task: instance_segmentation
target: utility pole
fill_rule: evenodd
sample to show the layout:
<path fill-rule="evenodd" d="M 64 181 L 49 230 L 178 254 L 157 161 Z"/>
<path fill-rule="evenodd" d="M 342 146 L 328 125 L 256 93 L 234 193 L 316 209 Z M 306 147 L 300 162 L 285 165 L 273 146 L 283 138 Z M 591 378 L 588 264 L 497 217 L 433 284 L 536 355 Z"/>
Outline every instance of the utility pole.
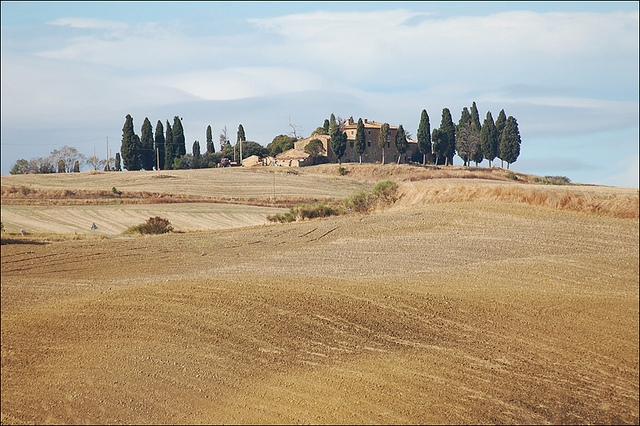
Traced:
<path fill-rule="evenodd" d="M 106 156 L 107 154 L 106 161 L 106 167 L 107 171 L 110 171 L 110 164 L 109 159 L 110 159 L 109 155 L 108 140 L 108 135 L 106 138 Z"/>
<path fill-rule="evenodd" d="M 159 150 L 157 146 L 156 148 L 156 156 L 157 168 L 156 166 L 158 173 L 160 169 L 159 164 Z"/>

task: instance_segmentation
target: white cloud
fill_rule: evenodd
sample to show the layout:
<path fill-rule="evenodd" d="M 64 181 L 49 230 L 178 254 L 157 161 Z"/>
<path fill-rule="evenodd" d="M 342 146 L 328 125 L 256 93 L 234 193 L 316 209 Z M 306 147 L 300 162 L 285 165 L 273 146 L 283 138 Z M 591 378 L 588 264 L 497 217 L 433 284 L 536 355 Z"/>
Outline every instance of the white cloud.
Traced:
<path fill-rule="evenodd" d="M 87 29 L 98 29 L 116 31 L 125 30 L 130 26 L 124 23 L 113 21 L 109 21 L 87 18 L 62 18 L 49 22 L 50 25 L 63 26 L 67 26 L 72 28 Z"/>

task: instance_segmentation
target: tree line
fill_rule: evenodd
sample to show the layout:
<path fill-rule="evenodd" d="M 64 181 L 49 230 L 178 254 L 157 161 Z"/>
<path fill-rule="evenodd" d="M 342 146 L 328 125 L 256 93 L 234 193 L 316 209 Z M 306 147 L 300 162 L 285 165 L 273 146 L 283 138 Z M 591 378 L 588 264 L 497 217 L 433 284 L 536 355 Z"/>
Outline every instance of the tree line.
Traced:
<path fill-rule="evenodd" d="M 293 147 L 298 138 L 295 127 L 293 135 L 277 135 L 266 148 L 256 142 L 248 141 L 242 123 L 238 127 L 235 146 L 230 143 L 225 126 L 219 136 L 220 151 L 215 151 L 211 126 L 207 126 L 205 133 L 206 145 L 203 154 L 198 139 L 192 144 L 191 153 L 187 153 L 182 119 L 176 115 L 173 120 L 173 126 L 168 119 L 163 126 L 161 119 L 157 121 L 155 132 L 148 117 L 144 119 L 140 136 L 136 135 L 132 116 L 127 114 L 123 128 L 120 152 L 113 158 L 101 160 L 95 155 L 87 158 L 71 147 L 65 146 L 59 150 L 54 150 L 48 157 L 18 160 L 11 169 L 11 174 L 79 172 L 83 164 L 91 166 L 96 170 L 147 170 L 186 169 L 216 167 L 224 157 L 238 163 L 250 155 L 265 156 L 275 156 Z M 458 154 L 466 167 L 473 161 L 477 165 L 486 159 L 491 167 L 493 161 L 498 158 L 509 167 L 519 157 L 521 141 L 517 120 L 502 109 L 494 123 L 492 112 L 487 112 L 484 122 L 480 123 L 479 113 L 475 101 L 470 108 L 464 107 L 457 125 L 453 122 L 449 108 L 443 108 L 439 127 L 431 130 L 429 116 L 426 110 L 422 109 L 417 135 L 417 149 L 412 160 L 423 164 L 452 165 L 454 155 Z M 340 164 L 347 147 L 347 136 L 343 128 L 347 121 L 333 114 L 311 133 L 329 135 L 329 145 Z M 393 143 L 399 153 L 398 163 L 407 151 L 411 135 L 399 124 Z M 359 118 L 354 143 L 354 149 L 362 161 L 362 155 L 366 148 L 364 122 Z M 390 124 L 384 123 L 380 129 L 378 143 L 382 150 L 382 163 L 385 163 L 385 147 L 390 137 Z"/>

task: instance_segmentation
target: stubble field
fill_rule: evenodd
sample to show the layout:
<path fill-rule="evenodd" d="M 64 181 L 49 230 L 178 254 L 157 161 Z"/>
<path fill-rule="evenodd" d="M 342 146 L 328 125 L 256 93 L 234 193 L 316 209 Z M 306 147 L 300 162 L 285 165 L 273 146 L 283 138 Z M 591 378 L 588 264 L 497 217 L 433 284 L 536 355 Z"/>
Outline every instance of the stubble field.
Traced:
<path fill-rule="evenodd" d="M 278 174 L 282 185 L 300 186 L 304 199 L 337 199 L 361 190 L 370 190 L 376 182 L 389 176 L 399 182 L 402 198 L 391 207 L 366 215 L 350 215 L 284 224 L 261 223 L 243 227 L 243 217 L 222 227 L 215 223 L 221 205 L 206 201 L 196 205 L 211 215 L 197 231 L 134 238 L 115 235 L 131 224 L 113 214 L 111 233 L 63 238 L 46 244 L 43 238 L 14 237 L 17 243 L 2 245 L 2 423 L 486 423 L 639 423 L 639 340 L 638 235 L 637 190 L 596 187 L 550 187 L 503 180 L 415 177 L 420 171 L 351 165 L 347 176 L 336 177 L 328 167 Z M 2 219 L 7 230 L 19 226 L 4 219 L 8 209 L 61 207 L 67 209 L 146 208 L 145 212 L 189 211 L 193 203 L 98 205 L 82 206 L 40 198 L 6 203 L 3 194 Z M 268 206 L 271 175 L 233 169 L 246 195 L 255 205 L 228 205 L 237 209 L 287 210 Z M 60 184 L 59 188 L 95 190 L 124 183 Z M 54 181 L 26 182 L 13 180 L 11 186 L 55 187 Z M 184 194 L 184 189 L 139 187 L 138 191 Z M 201 189 L 191 196 L 226 197 L 230 194 Z M 201 178 L 218 180 L 217 170 Z M 56 227 L 55 213 L 47 219 Z"/>

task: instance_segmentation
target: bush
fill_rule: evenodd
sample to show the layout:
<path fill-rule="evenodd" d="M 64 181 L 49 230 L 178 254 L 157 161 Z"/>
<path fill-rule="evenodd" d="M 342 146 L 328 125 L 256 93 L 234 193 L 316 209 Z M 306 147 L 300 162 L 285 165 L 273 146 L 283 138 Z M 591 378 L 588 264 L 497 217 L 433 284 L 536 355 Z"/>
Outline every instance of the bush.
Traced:
<path fill-rule="evenodd" d="M 130 227 L 125 230 L 124 234 L 132 234 L 136 233 L 145 234 L 162 234 L 174 231 L 171 225 L 169 220 L 155 216 L 150 218 L 144 223 L 139 225 L 135 225 Z"/>
<path fill-rule="evenodd" d="M 506 176 L 509 179 L 514 180 L 518 180 L 517 174 L 516 176 L 515 173 L 511 172 L 508 172 Z"/>
<path fill-rule="evenodd" d="M 342 166 L 339 166 L 338 170 L 338 174 L 341 176 L 343 176 L 347 174 L 347 173 L 346 169 Z"/>
<path fill-rule="evenodd" d="M 536 183 L 541 183 L 547 185 L 566 185 L 571 183 L 571 181 L 568 177 L 564 176 L 546 176 L 543 178 L 536 177 L 534 180 Z"/>

